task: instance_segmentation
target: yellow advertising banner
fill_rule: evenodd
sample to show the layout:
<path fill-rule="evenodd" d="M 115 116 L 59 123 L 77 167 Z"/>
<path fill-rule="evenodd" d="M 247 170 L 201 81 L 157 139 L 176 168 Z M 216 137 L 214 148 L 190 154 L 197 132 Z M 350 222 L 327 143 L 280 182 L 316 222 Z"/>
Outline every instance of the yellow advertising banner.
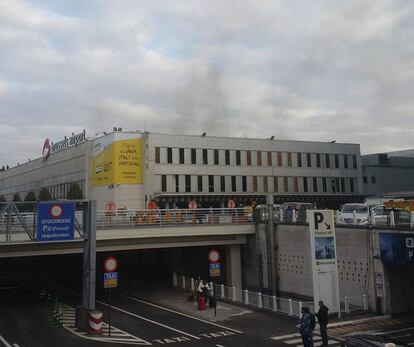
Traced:
<path fill-rule="evenodd" d="M 94 187 L 98 186 L 116 184 L 142 184 L 142 139 L 127 139 L 115 141 L 106 146 L 103 150 L 94 157 L 93 164 L 93 185 Z"/>

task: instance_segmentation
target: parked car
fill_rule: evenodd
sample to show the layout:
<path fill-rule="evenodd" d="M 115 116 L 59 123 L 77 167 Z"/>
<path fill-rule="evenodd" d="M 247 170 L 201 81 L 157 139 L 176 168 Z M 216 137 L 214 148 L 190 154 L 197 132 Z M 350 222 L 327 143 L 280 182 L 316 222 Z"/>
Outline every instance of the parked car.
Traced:
<path fill-rule="evenodd" d="M 400 347 L 398 346 L 405 347 L 409 345 L 399 340 L 398 340 L 381 335 L 367 334 L 356 334 L 347 336 L 345 341 L 342 344 L 343 347 Z"/>
<path fill-rule="evenodd" d="M 343 205 L 338 215 L 338 220 L 337 220 L 339 224 L 354 224 L 354 211 L 356 214 L 356 224 L 360 225 L 364 225 L 369 223 L 369 207 L 367 204 L 353 203 L 348 203 Z"/>

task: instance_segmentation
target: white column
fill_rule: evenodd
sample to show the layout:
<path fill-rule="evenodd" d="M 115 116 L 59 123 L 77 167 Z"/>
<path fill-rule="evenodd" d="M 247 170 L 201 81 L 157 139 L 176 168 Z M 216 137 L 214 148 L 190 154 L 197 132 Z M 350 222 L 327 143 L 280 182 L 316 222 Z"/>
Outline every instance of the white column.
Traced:
<path fill-rule="evenodd" d="M 240 245 L 228 245 L 225 250 L 226 256 L 226 272 L 227 286 L 234 287 L 240 289 L 242 288 L 241 265 L 241 260 Z"/>

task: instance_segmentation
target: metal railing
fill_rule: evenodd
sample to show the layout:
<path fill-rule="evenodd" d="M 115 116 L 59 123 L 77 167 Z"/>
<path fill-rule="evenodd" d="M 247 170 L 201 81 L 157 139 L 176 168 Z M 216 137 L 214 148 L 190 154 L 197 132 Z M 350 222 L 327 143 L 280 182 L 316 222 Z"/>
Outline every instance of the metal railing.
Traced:
<path fill-rule="evenodd" d="M 126 210 L 104 211 L 97 211 L 97 228 L 118 227 L 162 226 L 179 225 L 201 225 L 224 224 L 248 224 L 252 222 L 252 217 L 246 214 L 244 208 L 236 208 L 232 209 L 224 208 L 210 208 L 206 209 L 173 209 L 139 210 Z"/>
<path fill-rule="evenodd" d="M 261 293 L 247 290 L 243 290 L 239 288 L 227 286 L 211 282 L 209 283 L 210 291 L 210 295 L 220 299 L 235 302 L 261 310 L 276 312 L 281 312 L 294 317 L 300 317 L 302 309 L 305 303 L 301 301 L 294 300 L 290 298 L 284 298 L 266 295 Z M 174 287 L 179 287 L 186 291 L 193 291 L 197 290 L 198 283 L 194 278 L 181 275 L 180 276 L 173 272 L 172 282 Z M 306 303 L 306 305 L 313 307 L 313 303 Z"/>
<path fill-rule="evenodd" d="M 368 298 L 366 294 L 364 294 L 360 296 L 346 296 L 342 298 L 341 299 L 341 311 L 346 313 L 350 313 L 355 311 L 368 310 Z"/>

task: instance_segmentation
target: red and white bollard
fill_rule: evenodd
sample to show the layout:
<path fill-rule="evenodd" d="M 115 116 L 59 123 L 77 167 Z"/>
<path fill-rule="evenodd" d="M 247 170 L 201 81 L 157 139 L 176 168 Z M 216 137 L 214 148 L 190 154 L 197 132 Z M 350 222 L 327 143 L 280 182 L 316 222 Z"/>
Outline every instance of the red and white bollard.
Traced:
<path fill-rule="evenodd" d="M 103 318 L 103 313 L 99 311 L 93 311 L 89 312 L 89 333 L 94 334 L 102 334 Z"/>

